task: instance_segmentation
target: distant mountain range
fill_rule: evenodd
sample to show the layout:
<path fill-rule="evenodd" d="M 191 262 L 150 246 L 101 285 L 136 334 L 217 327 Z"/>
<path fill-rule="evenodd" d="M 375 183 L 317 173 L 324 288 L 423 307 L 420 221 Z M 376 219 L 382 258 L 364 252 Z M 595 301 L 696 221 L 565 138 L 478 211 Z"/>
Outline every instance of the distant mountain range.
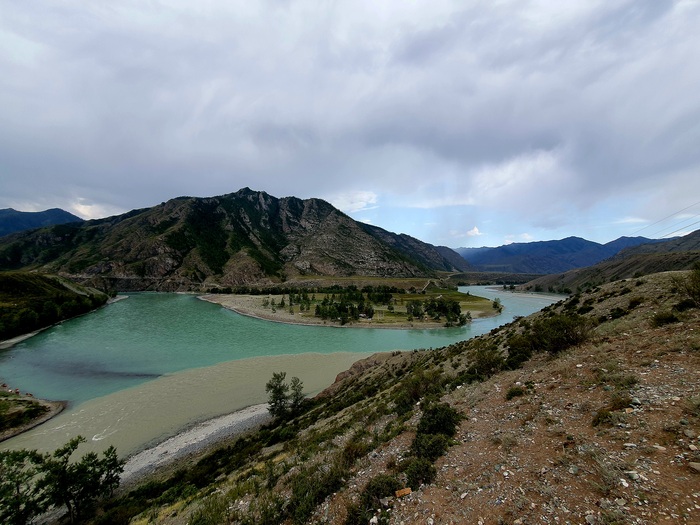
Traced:
<path fill-rule="evenodd" d="M 356 275 L 390 277 L 433 276 L 436 271 L 465 271 L 469 266 L 457 253 L 446 247 L 436 247 L 406 235 L 398 235 L 377 227 L 357 222 L 321 199 L 276 198 L 264 193 L 245 188 L 235 193 L 211 198 L 180 197 L 151 208 L 137 210 L 110 218 L 47 227 L 42 229 L 12 234 L 0 239 L 0 270 L 33 269 L 48 273 L 56 273 L 96 287 L 120 290 L 198 290 L 206 287 L 273 283 L 303 275 L 347 276 Z"/>
<path fill-rule="evenodd" d="M 0 209 L 0 237 L 16 232 L 60 224 L 75 222 L 82 222 L 83 219 L 61 209 L 56 208 L 38 212 L 23 212 L 15 210 L 11 208 Z"/>
<path fill-rule="evenodd" d="M 524 243 L 515 243 L 498 247 L 466 248 L 455 249 L 475 270 L 493 272 L 542 274 L 560 273 L 596 264 L 617 254 L 623 249 L 660 241 L 639 237 L 623 237 L 605 244 L 601 244 L 576 237 L 570 237 L 558 240 Z"/>
<path fill-rule="evenodd" d="M 527 283 L 524 288 L 531 290 L 556 291 L 569 293 L 621 279 L 639 278 L 645 275 L 659 272 L 691 269 L 695 263 L 700 262 L 700 229 L 682 237 L 640 245 L 624 249 L 613 257 L 592 266 L 571 270 L 567 272 L 554 274 L 541 277 Z"/>

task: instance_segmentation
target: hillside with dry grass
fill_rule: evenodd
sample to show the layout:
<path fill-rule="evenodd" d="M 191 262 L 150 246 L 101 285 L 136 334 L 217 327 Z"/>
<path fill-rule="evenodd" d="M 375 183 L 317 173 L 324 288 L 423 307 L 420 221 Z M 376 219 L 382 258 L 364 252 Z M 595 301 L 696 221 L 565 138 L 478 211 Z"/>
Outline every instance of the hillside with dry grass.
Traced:
<path fill-rule="evenodd" d="M 193 460 L 178 471 L 161 474 L 104 507 L 95 522 L 108 523 L 206 524 L 211 523 L 271 524 L 276 523 L 507 524 L 562 523 L 608 524 L 699 523 L 700 519 L 700 313 L 687 272 L 671 272 L 611 283 L 576 295 L 483 336 L 440 349 L 377 355 L 357 364 L 300 412 Z"/>

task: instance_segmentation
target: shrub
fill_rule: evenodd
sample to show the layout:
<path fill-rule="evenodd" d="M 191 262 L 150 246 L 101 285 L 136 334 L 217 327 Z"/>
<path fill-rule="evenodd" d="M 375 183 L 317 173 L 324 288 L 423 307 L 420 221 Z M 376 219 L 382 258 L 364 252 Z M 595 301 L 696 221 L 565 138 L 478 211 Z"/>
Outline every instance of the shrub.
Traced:
<path fill-rule="evenodd" d="M 593 418 L 592 422 L 592 426 L 596 427 L 602 425 L 611 425 L 613 419 L 612 415 L 610 411 L 606 409 L 601 409 L 596 412 Z"/>
<path fill-rule="evenodd" d="M 700 261 L 695 262 L 689 275 L 684 279 L 678 279 L 674 280 L 676 285 L 684 292 L 688 299 L 692 301 L 695 306 L 700 306 Z"/>
<path fill-rule="evenodd" d="M 418 433 L 415 437 L 411 447 L 411 450 L 414 455 L 419 458 L 425 458 L 432 462 L 444 454 L 449 446 L 448 438 L 443 434 L 426 434 Z"/>
<path fill-rule="evenodd" d="M 386 474 L 380 474 L 370 480 L 360 495 L 360 500 L 359 504 L 349 507 L 345 524 L 348 525 L 364 525 L 371 519 L 375 509 L 379 508 L 381 504 L 380 500 L 385 497 L 394 495 L 395 491 L 402 487 L 398 480 L 393 476 Z"/>
<path fill-rule="evenodd" d="M 679 322 L 679 318 L 672 312 L 658 312 L 651 318 L 651 326 L 657 328 L 669 324 Z"/>
<path fill-rule="evenodd" d="M 558 314 L 547 318 L 537 320 L 532 327 L 522 334 L 511 337 L 508 341 L 509 353 L 515 356 L 527 356 L 535 352 L 544 351 L 552 354 L 556 354 L 586 341 L 590 335 L 591 325 L 587 319 L 577 314 L 569 315 Z M 517 361 L 518 357 L 513 359 Z"/>
<path fill-rule="evenodd" d="M 433 482 L 438 472 L 432 462 L 424 458 L 412 458 L 406 467 L 405 472 L 407 479 L 407 483 L 413 490 L 417 490 L 421 484 L 429 484 Z"/>
<path fill-rule="evenodd" d="M 643 303 L 643 298 L 641 297 L 635 297 L 631 299 L 630 299 L 628 307 L 629 311 L 635 308 Z"/>
<path fill-rule="evenodd" d="M 680 312 L 683 312 L 693 308 L 696 307 L 696 303 L 692 299 L 686 298 L 681 301 L 675 305 L 673 306 L 673 310 Z"/>
<path fill-rule="evenodd" d="M 506 400 L 510 400 L 515 397 L 523 396 L 526 392 L 524 388 L 520 386 L 516 386 L 509 388 L 506 394 Z"/>
<path fill-rule="evenodd" d="M 458 423 L 461 421 L 462 417 L 456 410 L 446 403 L 439 403 L 426 408 L 418 425 L 418 433 L 429 434 L 442 434 L 449 437 L 453 437 L 456 432 Z"/>
<path fill-rule="evenodd" d="M 470 354 L 471 364 L 466 373 L 465 378 L 468 381 L 481 381 L 487 379 L 504 368 L 505 362 L 497 347 L 479 344 L 476 349 Z"/>

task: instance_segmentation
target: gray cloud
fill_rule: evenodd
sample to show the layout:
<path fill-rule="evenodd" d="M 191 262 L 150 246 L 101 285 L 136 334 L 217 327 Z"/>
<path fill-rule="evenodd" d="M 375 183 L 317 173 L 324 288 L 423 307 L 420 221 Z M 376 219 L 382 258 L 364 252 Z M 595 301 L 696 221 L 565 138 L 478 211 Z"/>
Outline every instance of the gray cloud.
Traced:
<path fill-rule="evenodd" d="M 385 227 L 406 222 L 395 216 L 408 208 L 434 210 L 429 229 L 408 231 L 437 238 L 443 217 L 453 223 L 443 231 L 479 231 L 492 242 L 521 235 L 547 236 L 567 232 L 595 238 L 595 229 L 623 223 L 626 215 L 652 220 L 690 204 L 699 189 L 695 176 L 700 160 L 700 70 L 693 60 L 700 50 L 700 8 L 695 2 L 619 1 L 597 2 L 470 2 L 466 7 L 450 3 L 360 2 L 324 5 L 307 2 L 232 2 L 6 3 L 0 19 L 0 105 L 0 207 L 61 207 L 93 214 L 149 206 L 178 195 L 212 195 L 234 191 L 245 185 L 277 195 L 319 196 L 347 204 L 354 214 L 374 209 L 375 217 L 357 217 Z"/>

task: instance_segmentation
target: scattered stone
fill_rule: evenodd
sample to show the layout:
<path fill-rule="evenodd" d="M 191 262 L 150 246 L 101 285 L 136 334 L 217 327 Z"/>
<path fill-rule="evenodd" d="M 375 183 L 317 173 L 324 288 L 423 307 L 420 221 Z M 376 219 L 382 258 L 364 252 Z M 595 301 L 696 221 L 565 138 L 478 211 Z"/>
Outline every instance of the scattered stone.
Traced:
<path fill-rule="evenodd" d="M 689 429 L 685 429 L 683 432 L 683 434 L 687 437 L 691 439 L 694 439 L 696 436 L 695 432 Z"/>
<path fill-rule="evenodd" d="M 700 473 L 700 463 L 696 462 L 690 462 L 689 465 L 690 468 L 696 472 Z"/>
<path fill-rule="evenodd" d="M 691 451 L 697 451 L 699 450 L 697 446 L 692 444 L 688 446 Z"/>
<path fill-rule="evenodd" d="M 596 522 L 597 521 L 595 515 L 593 514 L 588 514 L 587 516 L 586 514 L 585 520 L 588 525 L 594 525 Z"/>
<path fill-rule="evenodd" d="M 624 443 L 624 448 L 633 449 L 633 448 L 637 448 L 637 445 L 634 443 Z"/>
<path fill-rule="evenodd" d="M 625 474 L 632 480 L 638 480 L 640 479 L 640 475 L 635 471 L 625 471 Z"/>
<path fill-rule="evenodd" d="M 652 447 L 659 451 L 666 451 L 666 447 L 661 446 L 657 444 L 656 444 L 652 446 Z"/>
<path fill-rule="evenodd" d="M 625 505 L 627 503 L 625 499 L 621 498 L 617 498 L 615 501 L 616 504 L 621 507 Z"/>
<path fill-rule="evenodd" d="M 377 525 L 379 521 L 377 516 L 374 516 L 369 520 L 369 524 L 372 525 Z"/>
<path fill-rule="evenodd" d="M 630 404 L 635 405 L 640 405 L 642 404 L 640 400 L 636 397 L 633 397 L 631 400 Z"/>

